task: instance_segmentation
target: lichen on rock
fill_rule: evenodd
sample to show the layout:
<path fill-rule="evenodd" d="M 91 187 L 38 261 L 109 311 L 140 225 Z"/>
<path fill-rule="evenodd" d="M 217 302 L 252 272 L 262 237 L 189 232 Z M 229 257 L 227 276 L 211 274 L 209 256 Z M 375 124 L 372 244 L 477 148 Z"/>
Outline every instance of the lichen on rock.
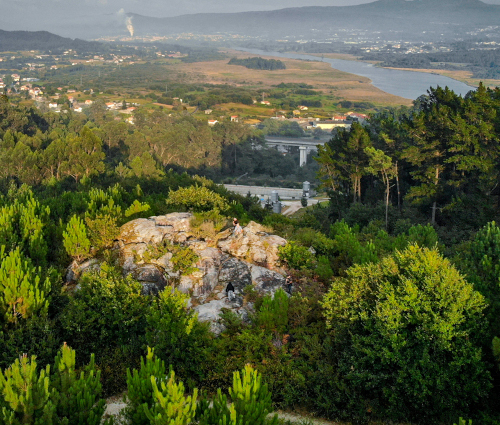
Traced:
<path fill-rule="evenodd" d="M 113 247 L 118 267 L 122 269 L 124 275 L 131 275 L 143 285 L 143 294 L 156 294 L 168 285 L 176 286 L 180 291 L 191 295 L 191 303 L 198 312 L 200 320 L 212 322 L 212 329 L 217 333 L 221 328 L 217 324 L 219 316 L 223 309 L 231 309 L 244 318 L 248 316 L 248 306 L 242 305 L 245 286 L 252 285 L 259 293 L 266 294 L 273 293 L 285 284 L 284 273 L 279 264 L 278 248 L 288 242 L 279 236 L 269 234 L 264 227 L 254 222 L 250 222 L 239 235 L 234 235 L 230 228 L 218 233 L 215 243 L 196 237 L 191 227 L 192 213 L 173 213 L 167 215 L 133 220 L 123 225 Z M 171 247 L 182 247 L 184 256 L 187 248 L 196 255 L 186 256 L 188 262 L 195 258 L 195 262 L 186 270 L 175 270 L 175 255 L 172 251 Z M 70 280 L 77 280 L 84 271 L 82 267 L 91 268 L 99 267 L 97 259 L 92 259 L 78 267 L 72 264 Z M 229 282 L 234 285 L 235 299 L 232 303 L 227 300 L 225 289 Z"/>

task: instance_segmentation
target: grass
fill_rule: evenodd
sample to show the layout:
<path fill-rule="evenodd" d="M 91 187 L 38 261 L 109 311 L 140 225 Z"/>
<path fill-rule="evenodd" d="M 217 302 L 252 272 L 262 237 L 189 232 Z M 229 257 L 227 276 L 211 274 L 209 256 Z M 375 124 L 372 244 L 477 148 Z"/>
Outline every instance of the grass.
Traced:
<path fill-rule="evenodd" d="M 373 86 L 368 78 L 363 77 L 333 69 L 328 63 L 277 58 L 283 61 L 288 69 L 271 71 L 249 69 L 242 66 L 228 65 L 227 60 L 174 65 L 170 68 L 180 74 L 188 74 L 193 81 L 214 84 L 229 84 L 237 86 L 260 90 L 268 89 L 282 82 L 287 83 L 306 83 L 312 85 L 317 90 L 325 94 L 333 91 L 337 98 L 355 101 L 368 101 L 383 106 L 411 105 L 411 100 L 388 94 Z M 254 56 L 249 54 L 236 51 L 228 51 L 228 56 L 242 58 Z"/>

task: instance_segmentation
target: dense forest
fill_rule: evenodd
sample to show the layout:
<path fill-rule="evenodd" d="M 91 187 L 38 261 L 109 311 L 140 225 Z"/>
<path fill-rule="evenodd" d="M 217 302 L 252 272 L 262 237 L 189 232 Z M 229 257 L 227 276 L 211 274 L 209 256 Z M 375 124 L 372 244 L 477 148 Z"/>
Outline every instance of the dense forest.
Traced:
<path fill-rule="evenodd" d="M 244 66 L 250 69 L 265 70 L 281 70 L 286 69 L 286 65 L 282 61 L 273 59 L 266 59 L 259 57 L 248 58 L 240 59 L 234 57 L 227 63 L 233 65 L 239 65 Z"/>
<path fill-rule="evenodd" d="M 87 116 L 47 113 L 10 104 L 5 96 L 0 101 L 0 247 L 0 422 L 9 424 L 100 423 L 105 397 L 127 391 L 128 406 L 123 419 L 132 424 L 161 424 L 178 412 L 177 423 L 277 423 L 277 418 L 265 416 L 275 408 L 302 409 L 324 417 L 356 423 L 384 422 L 457 424 L 461 415 L 478 423 L 498 423 L 500 364 L 500 229 L 494 220 L 499 220 L 500 91 L 481 87 L 462 98 L 447 89 L 437 88 L 413 102 L 415 106 L 375 114 L 366 126 L 354 123 L 349 131 L 340 130 L 317 152 L 318 176 L 331 199 L 291 218 L 268 212 L 255 198 L 234 195 L 205 177 L 224 178 L 245 173 L 298 172 L 296 161 L 265 147 L 259 132 L 229 121 L 211 128 L 187 115 L 173 117 L 161 111 L 135 111 L 135 126 L 114 121 L 97 102 Z M 131 219 L 191 210 L 199 220 L 228 229 L 227 217 L 238 217 L 244 226 L 253 219 L 289 241 L 280 251 L 280 261 L 294 280 L 291 295 L 281 290 L 263 297 L 250 286 L 245 289 L 245 301 L 254 303 L 255 312 L 246 320 L 228 310 L 220 317 L 225 329 L 218 337 L 185 306 L 188 295 L 168 290 L 156 295 L 141 295 L 141 284 L 118 271 L 111 248 L 120 226 Z M 76 289 L 64 284 L 67 267 L 91 257 L 103 260 L 101 268 L 83 275 Z M 188 249 L 181 244 L 169 248 L 181 272 L 194 262 Z"/>

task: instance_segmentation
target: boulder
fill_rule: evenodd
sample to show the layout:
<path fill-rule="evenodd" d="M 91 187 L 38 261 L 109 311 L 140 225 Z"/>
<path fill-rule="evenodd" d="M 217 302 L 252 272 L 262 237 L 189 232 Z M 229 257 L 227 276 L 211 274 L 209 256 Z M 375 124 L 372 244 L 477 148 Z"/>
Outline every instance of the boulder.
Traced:
<path fill-rule="evenodd" d="M 222 251 L 238 258 L 252 262 L 260 266 L 276 270 L 280 270 L 278 258 L 278 247 L 286 245 L 287 241 L 279 236 L 273 235 L 269 235 L 262 226 L 254 222 L 250 222 L 243 230 L 241 234 L 237 235 L 227 232 L 220 235 L 217 245 Z"/>
<path fill-rule="evenodd" d="M 214 241 L 208 241 L 195 238 L 191 230 L 190 222 L 193 216 L 191 213 L 173 213 L 168 215 L 132 220 L 122 226 L 113 248 L 118 258 L 117 264 L 125 275 L 130 275 L 142 284 L 144 294 L 156 294 L 172 283 L 181 291 L 191 296 L 189 305 L 194 305 L 200 320 L 211 321 L 213 332 L 220 332 L 219 315 L 224 308 L 232 310 L 246 320 L 253 307 L 250 303 L 243 305 L 244 288 L 251 285 L 261 294 L 271 294 L 284 285 L 285 279 L 278 263 L 278 248 L 287 243 L 285 239 L 268 233 L 264 227 L 254 222 L 250 222 L 239 235 L 234 235 L 232 229 L 219 233 Z M 181 244 L 189 247 L 197 254 L 198 258 L 190 273 L 182 276 L 173 270 L 172 253 L 166 252 L 164 245 L 167 241 L 172 244 Z M 99 268 L 99 261 L 94 258 L 78 266 L 74 264 L 68 268 L 67 281 L 76 281 L 85 271 Z M 230 303 L 227 298 L 226 287 L 231 282 L 235 289 L 235 299 Z"/>

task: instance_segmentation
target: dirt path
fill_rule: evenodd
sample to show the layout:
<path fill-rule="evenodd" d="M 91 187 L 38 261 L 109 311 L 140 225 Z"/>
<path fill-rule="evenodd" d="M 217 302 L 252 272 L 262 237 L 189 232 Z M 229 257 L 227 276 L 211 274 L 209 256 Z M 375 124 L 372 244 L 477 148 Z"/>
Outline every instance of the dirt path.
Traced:
<path fill-rule="evenodd" d="M 292 424 L 303 425 L 341 425 L 337 422 L 333 422 L 320 419 L 316 419 L 296 414 L 289 413 L 280 411 L 276 411 L 280 420 L 288 421 Z M 118 397 L 113 397 L 107 400 L 107 404 L 106 409 L 104 415 L 106 417 L 114 416 L 118 420 L 117 424 L 121 423 L 119 416 L 121 411 L 126 407 L 126 403 L 122 402 L 122 396 Z"/>
<path fill-rule="evenodd" d="M 278 417 L 284 421 L 288 421 L 293 424 L 306 425 L 341 425 L 340 423 L 336 422 L 329 421 L 321 419 L 311 418 L 305 416 L 284 412 L 278 411 Z"/>

